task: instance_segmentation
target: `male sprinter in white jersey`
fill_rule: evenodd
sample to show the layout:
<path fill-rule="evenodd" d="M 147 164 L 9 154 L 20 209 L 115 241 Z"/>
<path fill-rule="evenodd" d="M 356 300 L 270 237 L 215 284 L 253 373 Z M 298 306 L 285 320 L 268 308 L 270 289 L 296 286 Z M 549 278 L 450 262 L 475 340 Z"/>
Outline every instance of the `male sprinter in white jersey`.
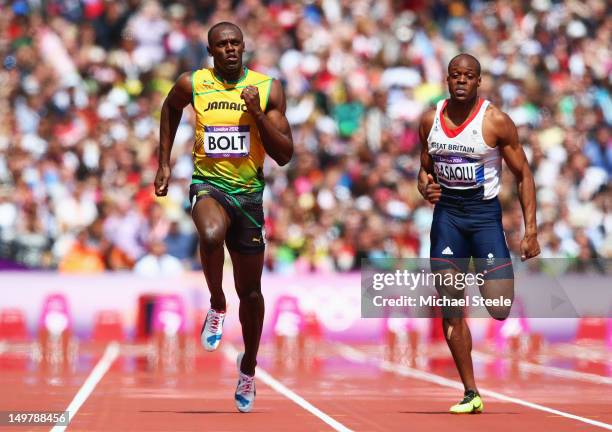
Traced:
<path fill-rule="evenodd" d="M 248 69 L 241 64 L 245 46 L 241 29 L 228 21 L 213 25 L 208 34 L 208 54 L 214 58 L 214 67 L 181 74 L 163 104 L 160 123 L 159 167 L 155 181 L 156 196 L 166 196 L 171 172 L 170 155 L 173 142 L 184 108 L 191 103 L 196 114 L 195 142 L 193 150 L 194 170 L 190 192 L 193 219 L 199 235 L 201 259 L 204 273 L 211 296 L 211 306 L 202 328 L 201 341 L 206 350 L 211 351 L 219 347 L 226 308 L 226 301 L 222 286 L 224 255 L 224 241 L 229 251 L 233 265 L 235 285 L 240 301 L 239 314 L 246 351 L 238 357 L 239 379 L 235 397 L 236 407 L 242 412 L 251 411 L 255 396 L 254 379 L 257 355 L 264 318 L 264 300 L 261 290 L 261 278 L 264 256 L 262 192 L 264 187 L 263 168 L 266 153 L 281 166 L 289 162 L 293 153 L 293 142 L 289 125 L 285 116 L 286 100 L 280 83 L 270 77 Z"/>
<path fill-rule="evenodd" d="M 474 259 L 476 271 L 484 275 L 484 284 L 481 288 L 481 295 L 488 299 L 514 299 L 513 271 L 502 225 L 501 209 L 497 196 L 500 186 L 502 157 L 516 178 L 518 193 L 524 216 L 525 234 L 520 246 L 522 260 L 537 256 L 540 251 L 537 239 L 535 185 L 523 149 L 519 143 L 516 127 L 506 114 L 478 96 L 478 89 L 481 80 L 479 60 L 468 54 L 460 54 L 449 62 L 447 81 L 451 99 L 439 102 L 436 109 L 424 114 L 418 128 L 422 146 L 418 188 L 425 199 L 435 204 L 431 233 L 430 261 L 433 272 L 456 274 L 466 272 L 470 257 Z M 484 407 L 475 382 L 471 355 L 471 334 L 464 318 L 462 308 L 443 308 L 443 330 L 465 389 L 464 399 L 450 408 L 451 413 L 481 413 Z M 437 288 L 441 297 L 456 299 L 464 298 L 464 291 L 440 284 Z M 486 309 L 496 319 L 503 320 L 509 315 L 511 306 L 493 306 Z"/>

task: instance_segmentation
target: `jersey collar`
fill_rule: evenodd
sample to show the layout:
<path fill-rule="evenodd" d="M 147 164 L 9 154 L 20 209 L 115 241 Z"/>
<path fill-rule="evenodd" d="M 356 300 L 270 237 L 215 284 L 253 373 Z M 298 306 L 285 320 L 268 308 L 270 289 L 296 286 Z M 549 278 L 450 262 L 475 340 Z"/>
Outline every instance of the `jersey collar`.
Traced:
<path fill-rule="evenodd" d="M 213 74 L 215 78 L 219 81 L 224 84 L 237 84 L 245 80 L 248 74 L 248 69 L 245 65 L 243 68 L 243 73 L 239 79 L 234 81 L 230 80 L 226 80 L 219 75 L 217 73 L 215 69 L 213 67 Z"/>
<path fill-rule="evenodd" d="M 473 110 L 470 116 L 460 125 L 454 128 L 452 128 L 446 124 L 444 117 L 444 111 L 449 101 L 448 99 L 445 100 L 439 114 L 439 118 L 441 126 L 445 134 L 450 138 L 454 138 L 460 134 L 470 123 L 478 114 L 484 102 L 484 99 L 479 97 L 476 106 Z"/>

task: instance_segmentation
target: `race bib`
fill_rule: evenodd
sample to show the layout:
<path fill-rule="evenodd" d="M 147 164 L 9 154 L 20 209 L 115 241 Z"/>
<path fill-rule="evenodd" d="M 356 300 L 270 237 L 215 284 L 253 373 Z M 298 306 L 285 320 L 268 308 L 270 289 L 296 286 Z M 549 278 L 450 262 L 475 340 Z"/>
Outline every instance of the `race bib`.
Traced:
<path fill-rule="evenodd" d="M 244 125 L 240 126 L 204 126 L 204 149 L 207 157 L 216 158 L 241 158 L 249 155 L 250 147 L 250 130 L 249 125 Z"/>
<path fill-rule="evenodd" d="M 481 184 L 484 180 L 484 167 L 475 159 L 462 156 L 433 155 L 434 165 L 434 169 L 439 182 L 444 185 L 449 186 L 475 186 Z"/>

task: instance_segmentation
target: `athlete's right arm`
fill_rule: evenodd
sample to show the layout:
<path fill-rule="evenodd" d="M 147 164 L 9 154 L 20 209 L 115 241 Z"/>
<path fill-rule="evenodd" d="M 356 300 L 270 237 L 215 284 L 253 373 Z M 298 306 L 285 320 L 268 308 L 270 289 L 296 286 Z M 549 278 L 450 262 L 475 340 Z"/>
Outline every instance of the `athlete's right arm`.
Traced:
<path fill-rule="evenodd" d="M 181 119 L 183 110 L 188 104 L 192 102 L 192 87 L 191 72 L 186 72 L 180 76 L 164 101 L 161 111 L 160 127 L 159 164 L 155 180 L 155 194 L 158 196 L 165 196 L 168 191 L 168 185 L 171 173 L 170 160 L 170 155 L 177 129 Z"/>
<path fill-rule="evenodd" d="M 441 194 L 441 189 L 439 184 L 435 183 L 433 176 L 433 161 L 429 153 L 427 139 L 435 118 L 435 110 L 428 110 L 421 118 L 419 126 L 419 135 L 422 147 L 420 157 L 421 164 L 418 176 L 418 182 L 417 187 L 423 198 L 433 204 L 439 201 Z"/>

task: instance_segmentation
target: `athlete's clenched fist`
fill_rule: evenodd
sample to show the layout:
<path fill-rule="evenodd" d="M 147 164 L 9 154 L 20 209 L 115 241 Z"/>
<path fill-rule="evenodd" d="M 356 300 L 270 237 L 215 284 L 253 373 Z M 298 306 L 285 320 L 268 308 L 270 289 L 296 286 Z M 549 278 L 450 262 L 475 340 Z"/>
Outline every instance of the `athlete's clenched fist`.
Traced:
<path fill-rule="evenodd" d="M 240 96 L 245 102 L 246 107 L 248 112 L 252 115 L 258 114 L 262 112 L 260 104 L 260 98 L 258 88 L 251 85 L 244 88 Z"/>
<path fill-rule="evenodd" d="M 520 244 L 521 258 L 522 261 L 532 258 L 540 254 L 540 247 L 537 238 L 537 234 L 526 234 Z"/>
<path fill-rule="evenodd" d="M 434 177 L 430 174 L 426 174 L 419 177 L 418 189 L 424 198 L 428 201 L 433 204 L 437 203 L 440 199 L 441 195 L 441 188 L 439 184 L 435 182 Z"/>
<path fill-rule="evenodd" d="M 156 174 L 155 181 L 154 180 L 155 192 L 156 196 L 166 196 L 168 191 L 168 184 L 170 179 L 171 171 L 169 166 L 165 165 L 160 165 Z"/>

